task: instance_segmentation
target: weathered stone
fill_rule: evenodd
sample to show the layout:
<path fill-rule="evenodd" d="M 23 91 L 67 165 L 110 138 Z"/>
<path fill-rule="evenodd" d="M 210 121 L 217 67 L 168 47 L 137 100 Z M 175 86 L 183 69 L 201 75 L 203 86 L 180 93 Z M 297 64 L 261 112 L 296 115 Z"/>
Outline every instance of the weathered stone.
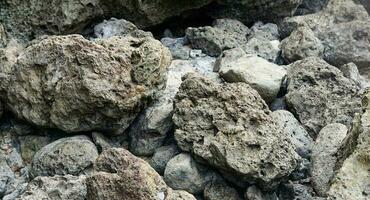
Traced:
<path fill-rule="evenodd" d="M 213 27 L 208 26 L 204 27 L 194 28 L 188 28 L 186 31 L 186 36 L 189 40 L 193 48 L 200 49 L 207 54 L 211 56 L 219 56 L 223 50 L 228 49 L 235 48 L 247 43 L 247 39 L 246 37 L 249 32 L 249 28 L 237 20 L 229 19 L 220 19 L 215 21 Z"/>
<path fill-rule="evenodd" d="M 306 26 L 300 26 L 294 31 L 292 33 L 288 38 L 284 39 L 281 43 L 282 55 L 287 62 L 289 63 L 309 57 L 323 57 L 324 47 L 319 39 L 315 37 L 315 36 L 311 29 Z"/>
<path fill-rule="evenodd" d="M 87 173 L 91 170 L 93 164 L 98 156 L 98 152 L 95 146 L 88 137 L 84 136 L 75 136 L 73 137 L 62 138 L 51 143 L 44 147 L 36 153 L 33 159 L 32 166 L 32 173 L 33 177 L 40 176 L 67 175 L 67 174 L 76 175 Z"/>
<path fill-rule="evenodd" d="M 244 51 L 248 54 L 254 54 L 267 60 L 270 62 L 276 63 L 280 63 L 280 59 L 281 51 L 279 47 L 280 43 L 279 40 L 275 40 L 271 41 L 263 39 L 257 37 L 255 38 L 251 38 L 243 48 Z"/>
<path fill-rule="evenodd" d="M 186 37 L 182 37 L 184 38 L 162 38 L 161 41 L 164 46 L 168 47 L 171 52 L 173 59 L 178 59 L 187 60 L 190 58 L 191 48 L 187 45 L 188 41 Z"/>
<path fill-rule="evenodd" d="M 295 15 L 305 15 L 318 12 L 319 11 L 326 7 L 327 4 L 329 0 L 303 0 L 302 2 L 297 9 Z"/>
<path fill-rule="evenodd" d="M 370 35 L 370 18 L 363 6 L 356 1 L 350 0 L 329 0 L 328 4 L 324 10 L 314 14 L 294 17 L 286 19 L 281 28 L 285 29 L 283 35 L 289 34 L 292 31 L 304 24 L 311 28 L 317 38 L 320 39 L 325 48 L 324 55 L 324 59 L 331 64 L 338 67 L 351 62 L 355 63 L 363 73 L 369 73 L 368 66 L 370 62 L 370 53 L 368 36 Z"/>
<path fill-rule="evenodd" d="M 363 99 L 363 104 L 364 112 L 359 123 L 356 122 L 352 130 L 351 136 L 353 140 L 349 140 L 344 147 L 338 154 L 343 154 L 347 157 L 342 158 L 343 162 L 337 163 L 337 172 L 331 183 L 331 186 L 328 192 L 329 198 L 342 200 L 349 199 L 356 199 L 363 200 L 368 199 L 370 192 L 370 172 L 369 174 L 370 166 L 370 147 L 369 127 L 370 121 L 369 112 L 370 108 L 369 99 L 369 92 L 368 90 Z"/>
<path fill-rule="evenodd" d="M 283 127 L 283 131 L 286 132 L 287 136 L 295 147 L 297 152 L 302 158 L 306 158 L 306 159 L 310 158 L 311 151 L 313 140 L 308 133 L 294 116 L 293 114 L 288 111 L 283 110 L 273 111 L 272 115 L 279 126 Z"/>
<path fill-rule="evenodd" d="M 52 177 L 45 177 L 41 176 L 37 177 L 30 182 L 27 187 L 24 193 L 17 199 L 22 200 L 38 200 L 42 199 L 59 200 L 82 200 L 86 199 L 87 190 L 85 181 L 87 177 L 83 176 L 77 176 L 79 177 L 69 175 L 61 176 L 57 175 Z"/>
<path fill-rule="evenodd" d="M 94 27 L 94 37 L 99 38 L 108 38 L 114 36 L 127 36 L 129 35 L 135 37 L 153 37 L 152 33 L 140 30 L 132 23 L 123 19 L 120 19 L 112 18 L 108 20 L 105 20 Z"/>
<path fill-rule="evenodd" d="M 7 103 L 7 107 L 19 117 L 40 126 L 61 129 L 67 132 L 74 132 L 94 130 L 111 131 L 119 133 L 126 129 L 140 111 L 152 97 L 154 92 L 165 82 L 165 71 L 170 62 L 170 53 L 159 42 L 151 38 L 113 37 L 97 41 L 97 43 L 91 42 L 78 35 L 69 35 L 67 36 L 52 36 L 43 39 L 26 48 L 25 52 L 18 56 L 16 63 L 12 67 L 0 70 L 10 79 L 0 82 L 1 92 L 7 93 L 0 97 Z"/>
<path fill-rule="evenodd" d="M 218 17 L 229 17 L 238 19 L 247 24 L 260 20 L 265 21 L 278 21 L 284 18 L 293 14 L 298 6 L 303 0 L 264 0 L 260 1 L 240 0 L 236 1 L 232 0 L 217 0 L 217 4 L 210 9 L 211 15 Z"/>
<path fill-rule="evenodd" d="M 92 137 L 93 141 L 97 148 L 99 152 L 101 152 L 108 149 L 113 147 L 113 146 L 112 142 L 101 133 L 97 132 L 93 132 L 92 135 Z"/>
<path fill-rule="evenodd" d="M 7 44 L 7 36 L 3 25 L 2 24 L 1 22 L 0 24 L 0 48 L 5 47 Z"/>
<path fill-rule="evenodd" d="M 216 178 L 215 174 L 211 171 L 205 167 L 201 165 L 196 163 L 194 159 L 188 154 L 183 153 L 176 156 L 169 161 L 165 169 L 164 176 L 164 180 L 171 188 L 176 189 L 188 191 L 190 193 L 194 194 L 198 194 L 202 193 L 205 188 L 206 184 Z"/>
<path fill-rule="evenodd" d="M 279 199 L 288 200 L 324 200 L 324 198 L 322 198 L 316 197 L 316 195 L 314 191 L 311 187 L 298 183 L 293 182 L 289 182 L 289 183 L 282 184 L 279 188 Z"/>
<path fill-rule="evenodd" d="M 204 199 L 207 200 L 221 200 L 219 199 L 226 200 L 241 200 L 241 198 L 238 193 L 237 190 L 229 186 L 224 182 L 220 182 L 216 181 L 218 182 L 212 182 L 206 185 L 204 192 Z"/>
<path fill-rule="evenodd" d="M 175 145 L 167 145 L 169 146 L 164 146 L 157 149 L 154 154 L 149 163 L 158 173 L 163 175 L 167 164 L 172 158 L 181 153 L 180 149 Z"/>
<path fill-rule="evenodd" d="M 173 200 L 177 199 L 190 200 L 196 200 L 193 196 L 186 192 L 173 190 L 167 186 L 160 176 L 145 161 L 134 156 L 125 149 L 111 148 L 100 155 L 94 166 L 96 173 L 95 173 L 87 178 L 87 200 L 99 200 L 108 199 L 117 200 L 121 199 L 134 200 L 140 199 L 155 200 L 161 199 L 162 200 Z"/>
<path fill-rule="evenodd" d="M 347 134 L 348 130 L 346 126 L 342 124 L 334 123 L 336 124 L 330 124 L 326 126 L 320 131 L 313 147 L 312 156 L 311 163 L 312 161 L 312 167 L 311 171 L 312 179 L 312 184 L 316 192 L 321 196 L 325 196 L 330 186 L 330 182 L 334 174 L 337 159 L 336 155 L 341 145 Z"/>
<path fill-rule="evenodd" d="M 223 56 L 220 57 L 217 68 L 219 68 L 219 72 L 220 76 L 228 82 L 244 82 L 249 84 L 252 88 L 256 89 L 266 102 L 272 102 L 277 96 L 280 90 L 283 80 L 286 75 L 286 70 L 282 67 L 275 64 L 269 62 L 264 59 L 254 55 L 246 54 L 239 48 L 235 48 L 235 49 L 224 51 Z"/>
<path fill-rule="evenodd" d="M 265 193 L 261 191 L 258 187 L 254 186 L 250 186 L 245 193 L 245 198 L 249 200 L 278 200 L 277 194 L 273 192 L 271 193 Z"/>
<path fill-rule="evenodd" d="M 332 123 L 341 123 L 349 126 L 355 113 L 361 113 L 359 92 L 359 88 L 354 81 L 346 78 L 340 70 L 335 67 L 328 64 L 324 60 L 317 58 L 311 57 L 301 61 L 297 61 L 290 66 L 288 70 L 288 92 L 286 96 L 286 100 L 290 109 L 298 118 L 312 137 L 315 138 L 318 132 L 326 125 Z"/>
<path fill-rule="evenodd" d="M 158 100 L 151 105 L 138 117 L 129 130 L 130 140 L 131 138 L 130 151 L 136 155 L 149 156 L 153 154 L 156 149 L 163 145 L 163 141 L 167 136 L 167 134 L 173 127 L 172 117 L 173 113 L 173 101 L 182 81 L 181 79 L 186 73 L 193 72 L 199 73 L 218 81 L 220 81 L 219 74 L 212 71 L 215 62 L 215 58 L 209 57 L 201 57 L 196 59 L 186 60 L 173 60 L 168 69 L 166 86 L 164 90 L 160 92 Z"/>
<path fill-rule="evenodd" d="M 45 146 L 51 142 L 51 138 L 47 136 L 28 135 L 26 136 L 22 136 L 18 137 L 18 138 L 20 142 L 20 150 L 23 161 L 29 164 L 31 164 L 33 158 L 36 152 L 38 152 L 41 148 Z"/>
<path fill-rule="evenodd" d="M 352 80 L 358 84 L 361 88 L 365 88 L 367 83 L 366 84 L 367 80 L 366 81 L 364 77 L 361 76 L 357 67 L 354 63 L 350 63 L 343 65 L 339 68 L 343 73 L 345 77 Z"/>
<path fill-rule="evenodd" d="M 175 100 L 175 113 L 173 119 L 176 126 L 175 138 L 179 146 L 182 150 L 190 152 L 222 171 L 237 177 L 238 181 L 254 183 L 256 182 L 262 185 L 266 188 L 272 188 L 293 171 L 297 164 L 298 157 L 292 145 L 270 115 L 270 111 L 265 103 L 255 90 L 245 83 L 229 83 L 219 84 L 203 77 L 193 74 L 186 75 Z"/>
<path fill-rule="evenodd" d="M 264 39 L 269 41 L 273 41 L 280 40 L 280 35 L 279 30 L 277 25 L 272 23 L 268 23 L 264 24 L 263 22 L 259 21 L 258 21 L 251 27 L 250 32 L 247 37 L 250 39 L 253 38 Z"/>

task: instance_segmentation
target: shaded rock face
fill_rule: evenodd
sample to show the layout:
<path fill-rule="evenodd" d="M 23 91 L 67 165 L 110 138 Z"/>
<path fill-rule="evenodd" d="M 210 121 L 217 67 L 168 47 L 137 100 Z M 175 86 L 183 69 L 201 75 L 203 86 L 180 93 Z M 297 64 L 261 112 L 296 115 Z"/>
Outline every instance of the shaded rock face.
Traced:
<path fill-rule="evenodd" d="M 368 89 L 363 98 L 363 106 L 364 112 L 359 121 L 355 120 L 354 126 L 346 139 L 346 142 L 342 145 L 341 150 L 338 154 L 343 155 L 342 162 L 338 162 L 336 168 L 337 172 L 332 181 L 328 194 L 329 198 L 336 199 L 359 199 L 364 200 L 369 198 L 370 192 L 370 172 L 369 174 L 370 166 L 370 148 L 369 126 L 370 118 L 369 112 L 370 108 L 369 99 L 370 99 Z"/>
<path fill-rule="evenodd" d="M 276 1 L 268 0 L 236 0 L 238 1 L 230 0 L 217 0 L 218 5 L 211 9 L 211 15 L 218 17 L 230 17 L 238 19 L 245 23 L 249 23 L 254 22 L 259 20 L 264 21 L 277 21 L 282 19 L 285 17 L 293 15 L 293 14 L 298 6 L 303 0 L 274 0 Z"/>
<path fill-rule="evenodd" d="M 94 31 L 93 36 L 96 38 L 107 38 L 115 36 L 125 36 L 129 35 L 135 37 L 152 37 L 152 35 L 150 32 L 146 32 L 137 28 L 134 24 L 126 20 L 122 19 L 110 18 L 112 19 L 106 20 L 94 26 Z"/>
<path fill-rule="evenodd" d="M 86 198 L 87 190 L 85 180 L 86 182 L 86 176 L 75 176 L 69 175 L 61 176 L 57 175 L 52 177 L 45 177 L 41 176 L 37 177 L 30 182 L 27 187 L 24 193 L 17 199 L 22 200 L 37 200 L 42 199 L 65 200 L 69 199 L 74 200 L 83 200 Z"/>
<path fill-rule="evenodd" d="M 218 181 L 214 181 L 216 182 L 212 182 L 206 185 L 206 187 L 204 191 L 204 199 L 207 200 L 217 200 L 221 199 L 226 200 L 241 200 L 241 198 L 238 193 L 237 190 L 227 185 L 226 183 Z"/>
<path fill-rule="evenodd" d="M 159 199 L 164 200 L 173 200 L 177 199 L 184 200 L 195 200 L 195 198 L 190 194 L 186 192 L 173 190 L 166 185 L 159 174 L 156 173 L 154 169 L 152 169 L 148 163 L 132 155 L 131 153 L 124 149 L 112 148 L 102 153 L 97 160 L 94 166 L 96 172 L 87 178 L 87 200 L 98 199 L 111 199 L 115 200 L 122 199 L 132 200 L 141 199 L 155 200 Z"/>
<path fill-rule="evenodd" d="M 98 156 L 98 152 L 95 146 L 88 137 L 84 136 L 73 136 L 75 137 L 63 138 L 55 141 L 47 145 L 40 150 L 36 153 L 33 159 L 31 172 L 33 177 L 40 176 L 67 175 L 67 174 L 76 175 L 87 173 L 92 169 L 92 166 Z"/>
<path fill-rule="evenodd" d="M 111 131 L 117 133 L 123 132 L 152 97 L 154 92 L 162 85 L 165 80 L 164 74 L 170 61 L 170 54 L 159 42 L 151 38 L 140 39 L 128 37 L 115 37 L 104 40 L 98 40 L 99 44 L 86 40 L 76 34 L 67 36 L 51 36 L 35 42 L 16 58 L 16 62 L 11 62 L 7 68 L 1 69 L 6 81 L 0 83 L 3 94 L 0 98 L 7 103 L 7 107 L 19 117 L 39 126 L 60 129 L 67 132 L 74 132 L 95 130 Z"/>
<path fill-rule="evenodd" d="M 175 145 L 166 145 L 168 146 L 163 146 L 157 149 L 149 162 L 149 163 L 159 174 L 163 175 L 167 164 L 172 158 L 181 153 L 181 150 Z"/>
<path fill-rule="evenodd" d="M 362 5 L 352 0 L 329 0 L 327 7 L 320 12 L 314 14 L 287 18 L 281 27 L 284 36 L 286 32 L 288 35 L 300 25 L 305 24 L 312 29 L 315 35 L 322 43 L 325 48 L 324 55 L 324 59 L 329 63 L 335 66 L 339 67 L 350 62 L 354 62 L 362 72 L 368 72 L 367 66 L 370 64 L 370 50 L 367 48 L 369 44 L 368 36 L 370 33 L 369 15 L 368 14 Z"/>
<path fill-rule="evenodd" d="M 348 130 L 346 126 L 342 124 L 334 123 L 326 126 L 321 130 L 316 139 L 312 153 L 312 167 L 311 171 L 313 187 L 319 196 L 326 196 L 326 192 L 328 191 L 330 186 L 330 182 L 334 175 L 335 167 L 337 160 L 337 153 L 343 141 L 347 135 Z"/>
<path fill-rule="evenodd" d="M 323 60 L 318 58 L 311 57 L 300 61 L 298 61 L 290 65 L 287 74 L 289 84 L 287 91 L 286 100 L 291 111 L 296 114 L 311 136 L 315 138 L 319 131 L 326 125 L 332 123 L 341 123 L 346 125 L 349 127 L 352 121 L 354 114 L 361 112 L 361 108 L 359 92 L 360 88 L 354 81 L 346 78 L 340 70 L 335 67 L 328 64 Z"/>
<path fill-rule="evenodd" d="M 276 124 L 270 115 L 270 111 L 265 103 L 254 89 L 244 83 L 222 84 L 218 84 L 203 77 L 192 74 L 187 74 L 176 97 L 175 104 L 175 113 L 173 119 L 176 126 L 175 138 L 179 146 L 182 150 L 187 151 L 204 160 L 211 165 L 222 171 L 227 171 L 230 176 L 237 176 L 238 180 L 242 182 L 259 183 L 267 188 L 271 188 L 275 186 L 286 176 L 291 173 L 297 164 L 298 156 L 295 152 L 293 147 L 282 131 Z"/>

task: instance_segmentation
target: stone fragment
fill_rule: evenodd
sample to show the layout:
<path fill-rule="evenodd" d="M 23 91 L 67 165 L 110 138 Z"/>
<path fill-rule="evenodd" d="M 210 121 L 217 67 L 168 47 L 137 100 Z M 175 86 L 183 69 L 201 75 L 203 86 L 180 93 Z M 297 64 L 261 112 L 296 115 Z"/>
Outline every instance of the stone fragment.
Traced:
<path fill-rule="evenodd" d="M 181 153 L 180 149 L 175 145 L 173 144 L 174 145 L 169 145 L 158 148 L 155 152 L 149 163 L 159 174 L 163 175 L 167 164 L 172 158 Z"/>

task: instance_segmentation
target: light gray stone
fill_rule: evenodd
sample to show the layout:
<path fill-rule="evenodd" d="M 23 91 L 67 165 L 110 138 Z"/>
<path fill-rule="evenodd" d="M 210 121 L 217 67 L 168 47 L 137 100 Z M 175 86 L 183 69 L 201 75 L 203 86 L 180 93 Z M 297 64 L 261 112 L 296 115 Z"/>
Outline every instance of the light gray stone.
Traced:
<path fill-rule="evenodd" d="M 153 156 L 150 160 L 149 163 L 159 174 L 163 175 L 167 164 L 172 158 L 181 153 L 180 149 L 175 145 L 174 144 L 172 145 L 164 146 L 157 149 L 156 150 Z"/>

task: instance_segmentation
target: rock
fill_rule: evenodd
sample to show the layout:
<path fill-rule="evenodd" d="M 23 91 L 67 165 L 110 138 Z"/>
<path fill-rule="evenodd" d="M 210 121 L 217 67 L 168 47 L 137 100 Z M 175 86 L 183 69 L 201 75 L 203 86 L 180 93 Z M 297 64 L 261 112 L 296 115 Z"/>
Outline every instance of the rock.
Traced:
<path fill-rule="evenodd" d="M 263 22 L 259 21 L 258 21 L 251 27 L 250 32 L 247 37 L 250 39 L 253 38 L 264 39 L 269 41 L 273 41 L 280 40 L 280 36 L 279 29 L 277 25 L 272 23 L 268 23 L 264 24 Z"/>
<path fill-rule="evenodd" d="M 324 51 L 324 47 L 319 39 L 315 37 L 314 33 L 312 31 L 309 27 L 305 26 L 300 26 L 294 31 L 292 33 L 288 38 L 284 39 L 281 43 L 282 55 L 287 62 L 290 63 L 295 61 L 304 59 L 308 57 L 317 57 L 322 58 Z"/>
<path fill-rule="evenodd" d="M 190 57 L 191 48 L 189 46 L 185 46 L 188 42 L 186 37 L 182 37 L 184 38 L 162 38 L 161 41 L 164 46 L 168 47 L 171 52 L 173 59 L 177 59 L 188 60 Z"/>
<path fill-rule="evenodd" d="M 329 198 L 336 199 L 356 199 L 363 200 L 368 199 L 370 193 L 370 189 L 369 185 L 370 181 L 370 175 L 369 173 L 370 167 L 369 163 L 370 153 L 369 120 L 369 92 L 367 91 L 363 98 L 363 106 L 364 112 L 361 117 L 360 123 L 355 122 L 355 124 L 350 135 L 353 140 L 346 141 L 344 144 L 344 148 L 337 154 L 347 156 L 341 158 L 344 160 L 336 165 L 337 172 L 332 181 L 328 194 Z"/>
<path fill-rule="evenodd" d="M 153 37 L 152 33 L 140 30 L 132 23 L 123 19 L 120 19 L 112 18 L 108 20 L 105 20 L 94 27 L 94 37 L 99 38 L 108 38 L 114 36 L 129 36 L 127 35 L 134 37 Z"/>
<path fill-rule="evenodd" d="M 193 74 L 187 74 L 184 79 L 179 91 L 176 96 L 175 105 L 175 112 L 173 118 L 176 127 L 175 138 L 180 148 L 184 151 L 190 152 L 223 172 L 227 172 L 231 177 L 235 175 L 240 182 L 258 183 L 267 188 L 272 188 L 293 171 L 297 164 L 298 156 L 294 150 L 293 146 L 270 116 L 270 111 L 265 103 L 255 90 L 245 83 L 227 83 L 219 84 L 201 76 Z"/>
<path fill-rule="evenodd" d="M 205 53 L 211 56 L 220 56 L 223 50 L 237 47 L 248 42 L 246 36 L 249 32 L 249 28 L 240 22 L 236 20 L 230 19 L 220 19 L 215 21 L 213 27 L 207 26 L 206 27 L 192 28 L 191 27 L 186 30 L 186 36 L 189 40 L 193 48 L 200 49 Z"/>
<path fill-rule="evenodd" d="M 311 28 L 315 35 L 322 43 L 325 49 L 324 54 L 324 59 L 330 64 L 338 67 L 351 62 L 355 63 L 363 73 L 368 73 L 369 71 L 367 67 L 370 62 L 370 49 L 366 48 L 369 46 L 368 36 L 370 33 L 370 17 L 362 5 L 352 0 L 329 0 L 326 8 L 319 12 L 314 14 L 294 17 L 286 19 L 281 27 L 286 27 L 282 29 L 291 30 L 286 32 L 290 32 L 303 24 L 307 25 Z"/>
<path fill-rule="evenodd" d="M 62 138 L 51 143 L 44 147 L 36 153 L 33 159 L 32 166 L 32 173 L 33 177 L 40 176 L 67 175 L 67 174 L 76 175 L 87 173 L 91 170 L 93 164 L 98 156 L 98 152 L 95 146 L 88 137 L 84 136 L 75 136 L 73 137 Z"/>
<path fill-rule="evenodd" d="M 176 156 L 169 161 L 165 169 L 164 176 L 164 180 L 171 188 L 175 189 L 188 191 L 190 193 L 194 194 L 198 194 L 202 193 L 205 188 L 206 184 L 216 178 L 214 173 L 205 167 L 196 163 L 194 159 L 188 154 L 183 153 Z"/>
<path fill-rule="evenodd" d="M 276 193 L 263 193 L 258 187 L 254 186 L 249 186 L 245 194 L 245 198 L 248 200 L 278 200 Z"/>
<path fill-rule="evenodd" d="M 167 164 L 172 158 L 181 153 L 180 149 L 175 145 L 167 145 L 169 146 L 164 146 L 157 149 L 154 154 L 149 163 L 159 174 L 164 174 L 165 169 Z"/>
<path fill-rule="evenodd" d="M 94 166 L 96 172 L 87 178 L 87 200 L 111 199 L 113 200 L 124 199 L 131 200 L 142 199 L 155 200 L 159 199 L 164 200 L 173 200 L 177 199 L 190 200 L 196 200 L 193 196 L 186 192 L 182 191 L 173 190 L 167 186 L 160 176 L 145 161 L 134 156 L 131 153 L 124 149 L 115 148 L 111 148 L 100 155 Z"/>
<path fill-rule="evenodd" d="M 5 28 L 12 31 L 10 34 L 23 40 L 29 40 L 36 36 L 39 36 L 45 34 L 65 34 L 74 32 L 74 33 L 82 31 L 93 19 L 103 15 L 103 11 L 99 0 L 88 0 L 84 1 L 78 0 L 69 0 L 61 2 L 60 1 L 40 2 L 36 0 L 25 1 L 19 0 L 11 1 L 5 0 L 0 5 L 0 17 L 3 21 Z"/>
<path fill-rule="evenodd" d="M 279 47 L 280 43 L 278 40 L 269 41 L 264 39 L 255 38 L 251 38 L 247 43 L 244 48 L 244 51 L 248 54 L 254 54 L 267 60 L 270 62 L 276 63 L 280 63 L 280 57 L 281 51 Z"/>
<path fill-rule="evenodd" d="M 167 134 L 173 127 L 172 117 L 173 113 L 173 101 L 182 81 L 181 77 L 190 72 L 194 72 L 202 74 L 213 79 L 213 80 L 220 81 L 219 74 L 212 72 L 215 61 L 215 58 L 209 57 L 203 57 L 189 60 L 173 60 L 168 70 L 166 86 L 164 90 L 160 92 L 158 100 L 151 105 L 138 117 L 129 130 L 130 140 L 131 138 L 130 147 L 130 151 L 136 155 L 149 156 L 153 154 L 155 150 L 163 145 L 164 140 L 167 136 Z"/>
<path fill-rule="evenodd" d="M 323 9 L 327 4 L 329 0 L 303 0 L 302 2 L 297 9 L 295 15 L 305 15 L 315 13 Z"/>
<path fill-rule="evenodd" d="M 290 200 L 324 200 L 324 198 L 320 199 L 319 197 L 316 197 L 316 195 L 314 191 L 311 187 L 298 183 L 294 182 L 290 182 L 285 184 L 284 184 L 279 187 L 279 199 Z"/>
<path fill-rule="evenodd" d="M 20 142 L 20 148 L 21 154 L 23 161 L 29 164 L 33 163 L 32 162 L 32 160 L 36 152 L 38 152 L 41 148 L 45 146 L 51 142 L 51 138 L 47 136 L 28 135 L 26 136 L 22 136 L 18 137 L 18 138 Z"/>
<path fill-rule="evenodd" d="M 288 111 L 283 110 L 273 111 L 272 115 L 279 126 L 283 127 L 283 131 L 287 133 L 288 137 L 291 141 L 291 142 L 296 148 L 296 152 L 303 158 L 309 159 L 310 157 L 313 140 L 308 133 L 294 116 L 293 114 Z"/>
<path fill-rule="evenodd" d="M 294 13 L 297 7 L 301 4 L 302 0 L 269 0 L 259 1 L 241 0 L 237 1 L 231 0 L 217 0 L 217 4 L 213 4 L 215 5 L 209 9 L 212 16 L 214 16 L 218 18 L 223 17 L 229 17 L 233 18 L 238 19 L 247 24 L 260 20 L 263 21 L 279 21 L 285 17 L 290 16 Z"/>
<path fill-rule="evenodd" d="M 332 123 L 341 123 L 348 126 L 351 124 L 354 114 L 361 112 L 360 105 L 359 88 L 354 81 L 346 78 L 340 70 L 328 64 L 324 61 L 318 58 L 311 57 L 294 63 L 289 67 L 287 75 L 289 83 L 286 98 L 286 100 L 290 110 L 295 113 L 299 120 L 304 126 L 311 136 L 315 138 L 319 131 L 326 125 Z"/>
<path fill-rule="evenodd" d="M 204 191 L 204 200 L 221 200 L 219 199 L 226 200 L 241 200 L 241 199 L 236 189 L 233 188 L 227 185 L 226 183 L 222 182 L 212 182 L 208 184 L 207 184 Z"/>
<path fill-rule="evenodd" d="M 108 131 L 115 133 L 122 133 L 134 119 L 165 81 L 165 75 L 166 68 L 170 61 L 169 51 L 158 42 L 152 38 L 112 37 L 107 39 L 101 39 L 95 43 L 87 40 L 78 35 L 69 35 L 67 36 L 50 36 L 35 42 L 27 48 L 17 59 L 11 70 L 1 69 L 2 73 L 9 75 L 5 82 L 0 82 L 0 87 L 5 90 L 7 94 L 1 95 L 1 99 L 6 102 L 11 111 L 19 117 L 39 126 L 51 128 L 58 128 L 67 132 L 75 132 L 95 130 Z"/>
<path fill-rule="evenodd" d="M 1 22 L 0 25 L 0 48 L 5 47 L 7 44 L 7 38 L 5 30 L 3 25 L 2 24 Z"/>
<path fill-rule="evenodd" d="M 92 137 L 93 141 L 97 148 L 99 152 L 100 153 L 105 150 L 110 149 L 108 148 L 112 148 L 113 145 L 112 142 L 101 133 L 97 132 L 93 132 L 92 135 Z"/>
<path fill-rule="evenodd" d="M 75 176 L 69 175 L 61 176 L 57 175 L 52 177 L 45 177 L 41 176 L 37 177 L 30 182 L 27 187 L 24 193 L 16 199 L 29 200 L 51 199 L 56 200 L 83 200 L 86 198 L 87 190 L 85 180 L 86 182 L 86 177 L 82 175 L 83 176 Z"/>
<path fill-rule="evenodd" d="M 330 124 L 324 127 L 319 133 L 314 145 L 312 153 L 312 168 L 311 172 L 312 178 L 312 184 L 316 192 L 321 196 L 325 196 L 330 186 L 330 182 L 334 174 L 337 159 L 336 155 L 341 145 L 347 134 L 348 130 L 346 126 L 342 124 L 336 123 L 334 124 Z"/>
<path fill-rule="evenodd" d="M 9 185 L 13 182 L 15 178 L 15 174 L 14 173 L 8 165 L 3 157 L 1 157 L 2 159 L 0 162 L 0 196 L 3 197 L 4 195 L 8 190 Z"/>
<path fill-rule="evenodd" d="M 343 73 L 345 77 L 352 80 L 358 84 L 361 88 L 366 88 L 366 80 L 361 76 L 357 67 L 354 63 L 349 63 L 344 65 L 343 65 L 339 68 Z"/>
<path fill-rule="evenodd" d="M 228 82 L 244 82 L 249 84 L 252 88 L 256 89 L 266 102 L 272 102 L 277 96 L 280 90 L 283 80 L 286 75 L 286 70 L 278 65 L 269 62 L 264 59 L 254 55 L 246 54 L 240 49 L 236 48 L 231 50 L 224 51 L 223 56 L 220 57 L 218 64 L 219 72 L 220 76 Z"/>

